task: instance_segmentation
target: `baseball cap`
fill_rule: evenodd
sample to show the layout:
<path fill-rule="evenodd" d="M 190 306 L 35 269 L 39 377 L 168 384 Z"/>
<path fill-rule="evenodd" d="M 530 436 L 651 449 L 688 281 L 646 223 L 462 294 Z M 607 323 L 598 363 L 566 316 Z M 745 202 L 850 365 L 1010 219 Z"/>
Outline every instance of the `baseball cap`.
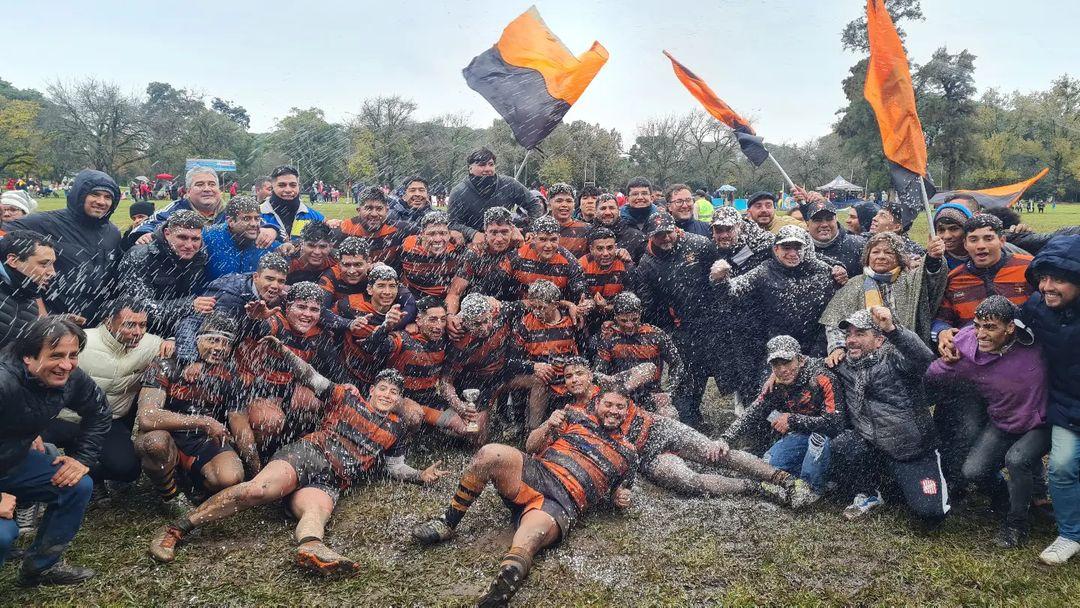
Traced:
<path fill-rule="evenodd" d="M 767 342 L 767 362 L 771 362 L 778 359 L 793 360 L 801 354 L 801 350 L 799 342 L 791 336 L 787 335 L 780 335 L 772 338 Z"/>
<path fill-rule="evenodd" d="M 868 309 L 861 309 L 838 323 L 839 329 L 844 330 L 851 328 L 867 330 L 868 329 L 877 329 L 873 322 L 871 314 Z"/>
<path fill-rule="evenodd" d="M 665 212 L 657 212 L 648 218 L 645 228 L 646 236 L 651 237 L 659 233 L 676 231 L 677 227 L 674 220 L 671 215 Z"/>
<path fill-rule="evenodd" d="M 824 201 L 815 201 L 807 205 L 805 213 L 805 218 L 810 219 L 822 213 L 828 213 L 836 216 L 836 206 L 830 201 L 826 200 Z"/>
<path fill-rule="evenodd" d="M 737 226 L 741 220 L 740 213 L 733 207 L 723 206 L 715 209 L 712 221 L 712 226 Z"/>

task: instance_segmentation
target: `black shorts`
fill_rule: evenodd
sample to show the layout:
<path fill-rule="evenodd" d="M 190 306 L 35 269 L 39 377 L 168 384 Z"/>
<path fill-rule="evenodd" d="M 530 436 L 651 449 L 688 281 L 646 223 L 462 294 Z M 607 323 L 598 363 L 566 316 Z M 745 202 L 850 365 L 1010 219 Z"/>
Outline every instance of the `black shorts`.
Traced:
<path fill-rule="evenodd" d="M 204 433 L 200 431 L 174 431 L 169 433 L 178 449 L 178 464 L 188 475 L 192 481 L 202 485 L 205 480 L 201 473 L 202 468 L 218 455 L 225 452 L 235 452 L 229 443 L 211 439 Z"/>
<path fill-rule="evenodd" d="M 328 494 L 335 504 L 340 496 L 340 483 L 337 475 L 319 447 L 308 441 L 302 439 L 283 446 L 269 460 L 281 460 L 286 462 L 294 468 L 298 477 L 298 489 L 309 488 L 316 488 Z"/>
<path fill-rule="evenodd" d="M 568 535 L 575 524 L 578 518 L 576 505 L 557 478 L 536 459 L 528 456 L 524 458 L 522 473 L 522 487 L 513 499 L 504 498 L 504 502 L 510 510 L 513 523 L 517 527 L 525 514 L 534 510 L 539 510 L 551 516 L 559 528 L 559 542 Z"/>

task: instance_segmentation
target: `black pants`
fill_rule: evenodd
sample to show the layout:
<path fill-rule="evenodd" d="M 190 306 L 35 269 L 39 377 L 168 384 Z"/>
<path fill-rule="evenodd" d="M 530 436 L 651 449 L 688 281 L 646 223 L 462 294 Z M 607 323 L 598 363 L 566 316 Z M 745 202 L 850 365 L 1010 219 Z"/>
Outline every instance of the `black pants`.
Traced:
<path fill-rule="evenodd" d="M 983 491 L 993 496 L 1000 495 L 1003 489 L 1007 489 L 1009 509 L 1006 519 L 1008 525 L 1024 529 L 1028 528 L 1028 510 L 1037 476 L 1042 476 L 1042 457 L 1049 452 L 1051 430 L 1049 426 L 1038 427 L 1022 434 L 1008 433 L 989 423 L 970 452 L 963 466 L 963 474 L 966 480 L 979 484 Z M 998 473 L 1004 464 L 1008 472 L 1008 480 L 1004 481 Z"/>
<path fill-rule="evenodd" d="M 947 484 L 942 472 L 940 453 L 935 449 L 917 458 L 903 461 L 892 458 L 866 441 L 854 431 L 850 429 L 841 433 L 832 440 L 832 467 L 829 474 L 831 479 L 846 479 L 853 484 L 852 490 L 871 494 L 883 487 L 887 493 L 889 484 L 898 489 L 908 507 L 917 518 L 927 523 L 936 523 L 942 520 L 951 508 Z"/>
<path fill-rule="evenodd" d="M 128 414 L 122 418 L 114 419 L 110 428 L 103 437 L 100 455 L 97 463 L 90 468 L 89 476 L 96 482 L 107 480 L 126 482 L 135 482 L 141 474 L 140 461 L 131 438 L 135 418 L 136 408 L 132 407 Z M 74 448 L 81 433 L 80 424 L 54 418 L 42 434 L 43 440 L 66 450 Z"/>
<path fill-rule="evenodd" d="M 947 479 L 954 484 L 958 499 L 962 492 L 964 484 L 962 469 L 972 448 L 988 423 L 988 418 L 985 399 L 980 396 L 973 386 L 967 383 L 935 383 L 927 386 L 928 397 L 934 405 L 934 421 L 941 451 L 943 468 Z"/>
<path fill-rule="evenodd" d="M 737 393 L 744 404 L 749 404 L 756 396 L 764 379 L 760 367 L 750 355 L 750 350 L 720 328 L 698 326 L 677 329 L 671 335 L 684 364 L 684 376 L 679 390 L 672 396 L 673 404 L 679 413 L 680 421 L 695 428 L 700 426 L 702 419 L 700 406 L 709 378 L 713 378 L 721 394 Z"/>

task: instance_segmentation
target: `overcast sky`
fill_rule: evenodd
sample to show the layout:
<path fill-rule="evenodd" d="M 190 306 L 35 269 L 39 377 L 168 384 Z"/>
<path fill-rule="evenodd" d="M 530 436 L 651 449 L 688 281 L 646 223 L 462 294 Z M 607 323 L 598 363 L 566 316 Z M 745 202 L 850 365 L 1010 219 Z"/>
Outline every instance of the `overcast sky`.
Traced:
<path fill-rule="evenodd" d="M 6 0 L 4 31 L 0 76 L 18 86 L 43 89 L 49 81 L 96 76 L 140 93 L 154 80 L 239 102 L 251 114 L 253 131 L 267 131 L 293 107 L 321 107 L 332 121 L 348 120 L 366 96 L 399 94 L 418 102 L 418 119 L 464 111 L 475 126 L 486 126 L 497 115 L 478 94 L 467 88 L 460 71 L 472 58 L 496 42 L 504 26 L 529 6 L 528 1 L 489 0 L 445 1 L 257 1 L 156 3 L 115 0 L 75 1 Z M 756 130 L 769 141 L 794 142 L 826 134 L 844 100 L 839 84 L 858 57 L 841 49 L 839 31 L 864 11 L 864 0 L 615 0 L 585 1 L 543 0 L 536 5 L 550 28 L 578 55 L 597 39 L 608 49 L 611 58 L 567 117 L 619 128 L 628 146 L 640 120 L 695 109 L 696 103 L 678 82 L 661 50 L 666 49 L 711 85 L 737 112 L 754 120 Z M 1080 72 L 1080 44 L 1075 29 L 1080 20 L 1080 0 L 922 0 L 926 21 L 906 24 L 908 49 L 914 61 L 922 63 L 942 44 L 954 52 L 966 48 L 976 55 L 976 82 L 981 92 L 989 87 L 1026 91 L 1046 88 L 1054 78 L 1069 71 Z"/>

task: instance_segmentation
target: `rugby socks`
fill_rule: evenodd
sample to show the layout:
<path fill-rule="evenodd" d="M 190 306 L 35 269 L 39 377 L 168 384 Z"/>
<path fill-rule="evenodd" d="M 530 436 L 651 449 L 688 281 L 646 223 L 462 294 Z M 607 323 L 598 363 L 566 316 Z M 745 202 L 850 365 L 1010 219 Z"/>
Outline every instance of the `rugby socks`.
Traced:
<path fill-rule="evenodd" d="M 500 569 L 508 565 L 517 565 L 521 571 L 523 578 L 528 575 L 531 567 L 532 557 L 526 549 L 516 546 L 512 546 L 502 559 L 500 563 Z"/>
<path fill-rule="evenodd" d="M 155 489 L 158 493 L 162 501 L 170 501 L 177 497 L 179 491 L 175 479 L 174 473 L 171 470 L 166 477 L 162 479 L 152 479 Z"/>
<path fill-rule="evenodd" d="M 458 525 L 467 511 L 483 491 L 486 482 L 473 473 L 467 471 L 463 476 L 455 493 L 451 500 L 444 517 L 447 524 L 453 529 Z"/>

